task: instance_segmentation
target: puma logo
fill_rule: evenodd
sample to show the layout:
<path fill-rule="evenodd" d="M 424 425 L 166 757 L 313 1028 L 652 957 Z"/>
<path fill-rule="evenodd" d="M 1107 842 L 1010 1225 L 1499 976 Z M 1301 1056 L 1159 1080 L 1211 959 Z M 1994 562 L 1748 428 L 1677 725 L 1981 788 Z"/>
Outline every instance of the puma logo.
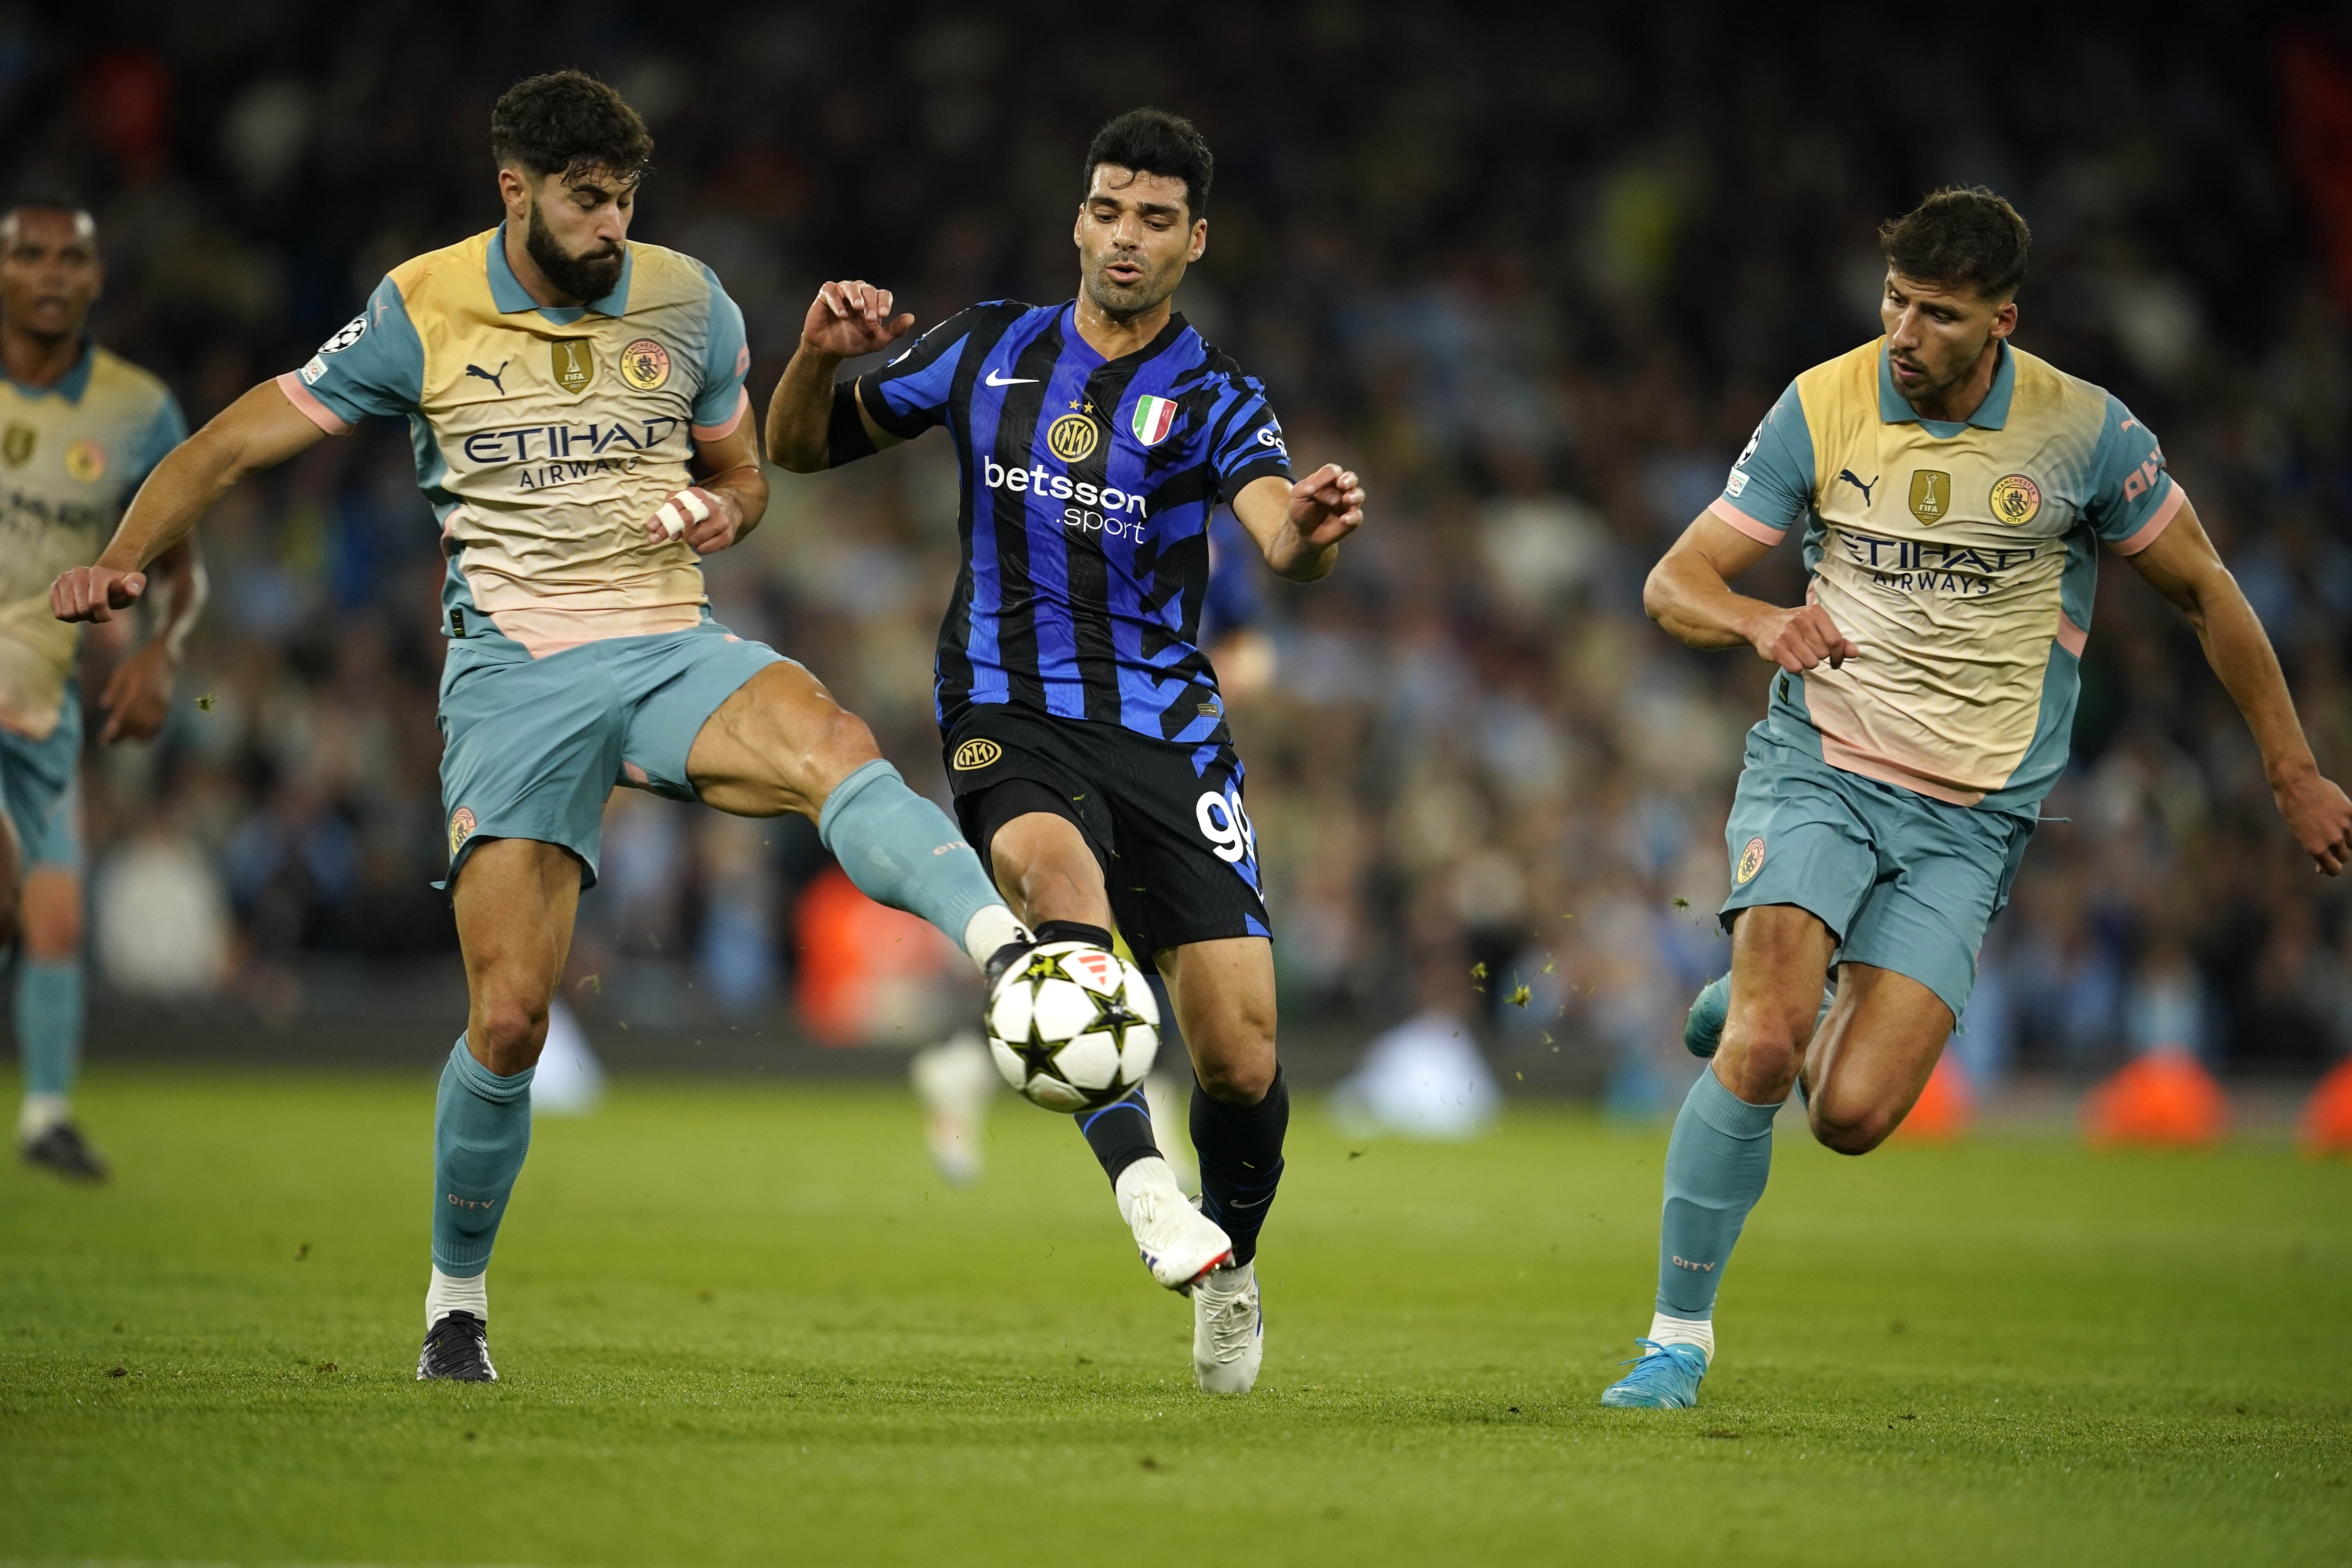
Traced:
<path fill-rule="evenodd" d="M 487 371 L 469 363 L 467 366 L 467 372 L 469 376 L 480 378 L 489 382 L 498 388 L 500 396 L 505 395 L 502 382 L 503 372 L 510 361 L 503 361 L 496 372 Z"/>
<path fill-rule="evenodd" d="M 1877 476 L 1866 484 L 1856 477 L 1850 468 L 1840 470 L 1839 479 L 1852 484 L 1863 492 L 1866 508 L 1872 504 L 1871 491 L 1879 481 Z"/>

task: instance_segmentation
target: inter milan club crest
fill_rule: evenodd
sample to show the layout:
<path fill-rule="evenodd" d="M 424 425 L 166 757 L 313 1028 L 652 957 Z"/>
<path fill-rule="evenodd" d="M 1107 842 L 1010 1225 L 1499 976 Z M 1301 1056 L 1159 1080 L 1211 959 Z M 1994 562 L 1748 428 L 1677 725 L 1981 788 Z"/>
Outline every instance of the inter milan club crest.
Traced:
<path fill-rule="evenodd" d="M 641 391 L 655 391 L 666 383 L 670 372 L 670 356 L 664 345 L 650 338 L 642 338 L 631 342 L 623 350 L 620 366 L 622 377 L 632 388 Z"/>
<path fill-rule="evenodd" d="M 551 342 L 551 368 L 554 380 L 566 393 L 578 393 L 589 384 L 595 374 L 593 344 L 586 340 L 555 340 Z"/>
<path fill-rule="evenodd" d="M 1911 511 L 1923 526 L 1932 527 L 1944 519 L 1951 508 L 1951 476 L 1941 470 L 1915 470 L 1911 477 L 1908 501 Z"/>
<path fill-rule="evenodd" d="M 1130 427 L 1137 439 L 1146 447 L 1154 446 L 1171 433 L 1180 407 L 1174 400 L 1149 395 L 1139 397 L 1131 415 Z"/>
<path fill-rule="evenodd" d="M 1099 439 L 1099 429 L 1095 421 L 1086 414 L 1073 413 L 1056 418 L 1047 431 L 1047 444 L 1055 456 L 1066 462 L 1078 462 L 1092 454 Z"/>

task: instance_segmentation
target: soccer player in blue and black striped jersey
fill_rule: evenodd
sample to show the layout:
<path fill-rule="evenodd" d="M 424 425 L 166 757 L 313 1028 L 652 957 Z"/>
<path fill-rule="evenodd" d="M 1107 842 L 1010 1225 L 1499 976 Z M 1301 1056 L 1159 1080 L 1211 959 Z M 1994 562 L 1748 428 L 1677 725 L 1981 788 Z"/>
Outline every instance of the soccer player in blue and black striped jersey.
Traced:
<path fill-rule="evenodd" d="M 1007 899 L 1041 938 L 1108 942 L 1112 921 L 1166 978 L 1196 1078 L 1190 1121 L 1203 1186 L 1197 1214 L 1160 1156 L 1140 1093 L 1080 1121 L 1156 1279 L 1192 1296 L 1196 1378 L 1209 1392 L 1247 1392 L 1263 1358 L 1255 1242 L 1280 1176 L 1288 1102 L 1275 1048 L 1275 977 L 1254 833 L 1214 670 L 1199 645 L 1213 512 L 1227 505 L 1275 571 L 1297 582 L 1324 577 L 1363 515 L 1358 476 L 1332 464 L 1294 481 L 1281 428 L 1262 384 L 1202 339 L 1171 305 L 1187 266 L 1204 253 L 1213 160 L 1205 140 L 1181 117 L 1139 109 L 1107 123 L 1088 148 L 1076 230 L 1082 289 L 1060 305 L 983 302 L 948 318 L 877 371 L 835 384 L 843 360 L 881 350 L 914 325 L 885 291 L 856 280 L 824 285 L 768 412 L 770 455 L 793 472 L 825 469 L 947 425 L 961 458 L 963 563 L 936 658 L 937 711 L 960 819 Z"/>

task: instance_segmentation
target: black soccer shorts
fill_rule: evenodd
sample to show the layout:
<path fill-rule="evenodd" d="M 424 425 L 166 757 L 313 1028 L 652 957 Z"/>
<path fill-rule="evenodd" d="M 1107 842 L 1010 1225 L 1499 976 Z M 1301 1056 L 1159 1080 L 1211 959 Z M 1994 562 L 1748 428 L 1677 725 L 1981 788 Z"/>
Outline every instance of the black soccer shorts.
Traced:
<path fill-rule="evenodd" d="M 1079 827 L 1102 868 L 1112 910 L 1131 951 L 1143 960 L 1167 948 L 1224 937 L 1271 936 L 1253 828 L 1243 803 L 1244 768 L 1228 740 L 1194 744 L 1160 741 L 1111 723 L 1044 717 L 1003 704 L 971 708 L 946 735 L 944 754 L 961 826 L 993 872 L 990 842 L 1004 823 L 1034 811 L 1061 816 Z"/>

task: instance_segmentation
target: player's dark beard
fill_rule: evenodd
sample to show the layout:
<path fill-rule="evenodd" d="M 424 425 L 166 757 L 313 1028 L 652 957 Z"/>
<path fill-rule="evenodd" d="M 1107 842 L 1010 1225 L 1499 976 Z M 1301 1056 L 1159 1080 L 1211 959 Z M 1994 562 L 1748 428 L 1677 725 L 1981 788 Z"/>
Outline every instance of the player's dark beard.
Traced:
<path fill-rule="evenodd" d="M 1171 297 L 1182 278 L 1181 269 L 1175 270 L 1172 277 L 1155 278 L 1141 256 L 1131 258 L 1146 270 L 1132 291 L 1121 293 L 1107 276 L 1107 268 L 1114 261 L 1124 258 L 1118 251 L 1102 256 L 1085 279 L 1094 304 L 1110 320 L 1123 321 L 1148 312 Z"/>
<path fill-rule="evenodd" d="M 574 300 L 590 301 L 605 297 L 618 282 L 625 264 L 625 251 L 617 246 L 612 251 L 581 258 L 569 255 L 545 224 L 541 208 L 533 202 L 526 232 L 526 251 L 555 289 Z"/>

